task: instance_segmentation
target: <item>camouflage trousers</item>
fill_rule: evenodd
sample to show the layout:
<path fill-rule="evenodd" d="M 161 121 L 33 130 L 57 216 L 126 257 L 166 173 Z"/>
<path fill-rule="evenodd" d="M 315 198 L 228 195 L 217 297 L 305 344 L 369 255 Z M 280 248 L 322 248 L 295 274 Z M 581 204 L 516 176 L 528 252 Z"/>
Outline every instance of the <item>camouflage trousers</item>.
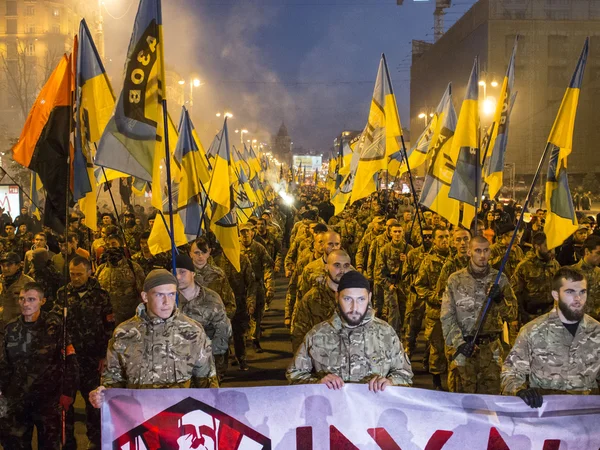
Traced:
<path fill-rule="evenodd" d="M 404 347 L 409 357 L 413 354 L 416 346 L 417 338 L 421 330 L 425 309 L 425 304 L 423 300 L 419 298 L 413 291 L 408 296 L 407 304 L 406 307 L 404 332 Z"/>
<path fill-rule="evenodd" d="M 291 321 L 296 301 L 297 291 L 297 274 L 296 270 L 294 270 L 289 280 L 288 289 L 286 293 L 285 308 L 285 313 L 284 318 Z"/>
<path fill-rule="evenodd" d="M 242 302 L 236 299 L 238 307 L 234 316 L 231 321 L 235 356 L 239 360 L 245 360 L 246 358 L 245 336 L 249 326 L 249 316 L 247 310 L 245 298 Z"/>
<path fill-rule="evenodd" d="M 385 299 L 384 290 L 383 286 L 378 283 L 373 283 L 373 293 L 372 300 L 375 311 L 376 317 L 380 318 L 387 321 L 387 317 L 386 312 L 384 307 L 385 303 Z"/>
<path fill-rule="evenodd" d="M 264 313 L 265 299 L 265 293 L 264 286 L 259 285 L 257 289 L 256 298 L 256 305 L 254 313 L 250 317 L 250 321 L 248 334 L 248 338 L 256 340 L 260 340 L 261 335 L 261 331 L 260 327 Z"/>
<path fill-rule="evenodd" d="M 86 409 L 86 427 L 88 440 L 99 449 L 101 444 L 100 410 L 93 407 L 89 400 L 89 393 L 95 389 L 100 385 L 100 375 L 98 369 L 99 361 L 89 360 L 79 358 L 79 369 L 80 375 L 79 390 L 85 401 Z M 66 443 L 63 449 L 72 450 L 76 450 L 77 446 L 75 438 L 75 417 L 74 408 L 72 405 L 66 415 L 65 431 L 66 437 Z"/>
<path fill-rule="evenodd" d="M 384 289 L 384 301 L 383 314 L 386 318 L 388 324 L 395 330 L 399 337 L 402 337 L 403 333 L 402 332 L 405 321 L 406 305 L 406 297 L 403 291 L 396 289 L 394 290 Z"/>
<path fill-rule="evenodd" d="M 429 372 L 432 374 L 442 374 L 446 372 L 447 368 L 447 362 L 445 353 L 444 340 L 441 323 L 440 319 L 425 315 L 425 331 L 424 336 L 429 345 Z"/>
<path fill-rule="evenodd" d="M 30 399 L 10 408 L 8 416 L 2 419 L 1 423 L 2 434 L 1 443 L 6 450 L 31 450 L 34 425 L 37 430 L 38 450 L 59 450 L 61 442 L 61 415 L 58 396 L 53 396 L 49 398 L 43 398 Z"/>
<path fill-rule="evenodd" d="M 504 353 L 501 341 L 498 339 L 485 344 L 478 344 L 476 351 L 471 358 L 467 358 L 462 355 L 458 355 L 450 365 L 450 371 L 452 374 L 448 379 L 448 386 L 451 392 L 470 393 L 500 395 L 500 376 L 502 365 L 504 358 Z M 448 348 L 448 353 L 456 351 Z"/>

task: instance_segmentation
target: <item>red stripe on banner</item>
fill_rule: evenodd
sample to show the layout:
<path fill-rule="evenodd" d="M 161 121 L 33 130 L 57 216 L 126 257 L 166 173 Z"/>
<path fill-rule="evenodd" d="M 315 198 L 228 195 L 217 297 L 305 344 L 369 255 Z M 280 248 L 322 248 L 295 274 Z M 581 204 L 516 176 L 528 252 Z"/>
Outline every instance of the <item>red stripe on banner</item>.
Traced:
<path fill-rule="evenodd" d="M 337 450 L 360 450 L 356 446 L 349 441 L 335 426 L 331 425 L 330 428 L 330 448 Z"/>
<path fill-rule="evenodd" d="M 389 434 L 384 428 L 371 428 L 367 429 L 368 433 L 382 450 L 402 450 L 400 446 L 398 446 Z"/>
<path fill-rule="evenodd" d="M 496 428 L 492 427 L 490 431 L 487 450 L 510 450 L 502 437 Z"/>
<path fill-rule="evenodd" d="M 313 444 L 312 427 L 298 427 L 296 430 L 296 450 L 313 450 Z"/>
<path fill-rule="evenodd" d="M 441 430 L 437 430 L 432 436 L 429 440 L 424 450 L 441 450 L 445 444 L 450 438 L 454 434 L 453 431 Z"/>
<path fill-rule="evenodd" d="M 560 445 L 561 441 L 559 440 L 545 440 L 544 443 L 543 450 L 559 450 Z"/>

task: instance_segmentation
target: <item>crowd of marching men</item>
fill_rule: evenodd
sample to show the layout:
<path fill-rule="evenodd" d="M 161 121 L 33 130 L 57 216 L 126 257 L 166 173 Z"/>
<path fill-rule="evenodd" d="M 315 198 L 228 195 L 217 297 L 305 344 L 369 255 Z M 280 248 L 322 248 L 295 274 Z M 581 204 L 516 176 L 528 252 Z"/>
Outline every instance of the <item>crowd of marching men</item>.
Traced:
<path fill-rule="evenodd" d="M 335 390 L 347 382 L 365 382 L 376 393 L 389 385 L 411 385 L 417 338 L 423 331 L 426 344 L 423 365 L 431 374 L 434 389 L 462 392 L 518 395 L 531 406 L 541 405 L 543 393 L 596 393 L 600 360 L 595 357 L 600 331 L 600 234 L 592 217 L 580 217 L 579 228 L 557 251 L 548 249 L 543 231 L 545 210 L 538 209 L 519 231 L 498 284 L 494 281 L 522 210 L 516 202 L 485 202 L 472 230 L 452 227 L 436 212 L 417 210 L 408 196 L 384 190 L 349 206 L 336 217 L 327 190 L 306 186 L 297 191 L 295 208 L 278 201 L 239 227 L 241 271 L 235 270 L 211 232 L 178 249 L 173 276 L 171 253 L 152 255 L 147 242 L 156 216 L 139 206 L 127 208 L 117 220 L 111 212 L 99 213 L 99 234 L 92 233 L 74 210 L 64 236 L 42 227 L 25 207 L 14 221 L 2 213 L 1 285 L 3 350 L 0 361 L 0 441 L 5 448 L 26 448 L 36 424 L 39 442 L 53 449 L 60 436 L 60 411 L 65 411 L 65 448 L 75 448 L 73 401 L 78 390 L 85 399 L 90 449 L 100 446 L 99 406 L 104 388 L 217 387 L 224 374 L 248 370 L 247 347 L 261 353 L 261 320 L 274 298 L 274 278 L 283 275 L 289 279 L 285 305 L 285 324 L 289 329 L 294 357 L 286 374 L 291 383 L 322 383 Z M 472 336 L 487 298 L 491 305 L 478 335 Z M 538 351 L 530 347 L 545 342 L 538 361 L 524 362 Z M 66 335 L 62 335 L 63 307 L 67 306 Z M 565 342 L 572 352 L 570 365 L 563 354 Z M 552 374 L 543 372 L 550 366 L 539 361 L 555 361 Z M 588 368 L 585 378 L 576 374 Z"/>

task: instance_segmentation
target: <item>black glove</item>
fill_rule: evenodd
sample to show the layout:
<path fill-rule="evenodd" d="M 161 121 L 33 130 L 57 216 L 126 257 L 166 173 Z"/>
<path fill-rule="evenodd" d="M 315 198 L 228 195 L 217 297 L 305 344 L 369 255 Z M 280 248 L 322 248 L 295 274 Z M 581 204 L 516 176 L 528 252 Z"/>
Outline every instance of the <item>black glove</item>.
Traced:
<path fill-rule="evenodd" d="M 468 358 L 472 356 L 474 352 L 475 348 L 475 345 L 473 341 L 469 340 L 468 341 L 460 345 L 457 350 L 456 355 L 461 354 L 467 357 Z"/>
<path fill-rule="evenodd" d="M 502 299 L 503 300 L 504 296 L 499 285 L 497 284 L 493 284 L 490 288 L 488 292 L 488 296 L 497 304 L 501 303 Z"/>
<path fill-rule="evenodd" d="M 519 396 L 526 404 L 532 408 L 538 408 L 542 406 L 543 400 L 543 396 L 534 388 L 526 388 L 528 389 L 523 389 L 517 392 L 517 396 Z"/>

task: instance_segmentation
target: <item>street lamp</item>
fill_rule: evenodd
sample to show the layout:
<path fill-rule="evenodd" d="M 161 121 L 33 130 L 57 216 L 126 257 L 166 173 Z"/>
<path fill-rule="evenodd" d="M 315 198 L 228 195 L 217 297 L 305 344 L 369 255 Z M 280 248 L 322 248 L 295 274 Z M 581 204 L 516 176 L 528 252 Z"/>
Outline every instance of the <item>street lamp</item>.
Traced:
<path fill-rule="evenodd" d="M 189 80 L 189 107 L 190 111 L 193 106 L 193 89 L 201 86 L 205 84 L 198 78 L 194 78 Z M 180 79 L 178 82 L 179 85 L 183 86 L 187 83 L 184 79 Z"/>
<path fill-rule="evenodd" d="M 225 113 L 217 112 L 216 115 L 216 117 L 221 117 L 221 116 L 229 118 L 233 118 L 233 114 L 229 112 L 223 112 Z M 235 131 L 238 132 L 238 130 Z"/>
<path fill-rule="evenodd" d="M 236 129 L 235 132 L 240 134 L 240 142 L 243 147 L 244 141 L 244 134 L 248 133 L 248 130 L 246 129 L 241 129 L 243 130 Z M 249 139 L 248 142 L 250 142 Z"/>
<path fill-rule="evenodd" d="M 484 98 L 483 107 L 483 113 L 486 115 L 491 115 L 495 113 L 497 101 L 495 97 L 491 96 Z"/>

